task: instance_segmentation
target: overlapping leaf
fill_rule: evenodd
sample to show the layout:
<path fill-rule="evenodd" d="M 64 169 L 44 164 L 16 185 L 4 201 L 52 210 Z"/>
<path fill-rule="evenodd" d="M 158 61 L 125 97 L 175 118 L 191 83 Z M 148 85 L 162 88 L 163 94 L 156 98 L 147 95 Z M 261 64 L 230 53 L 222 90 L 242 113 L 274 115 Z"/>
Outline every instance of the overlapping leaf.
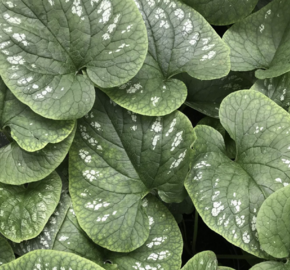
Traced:
<path fill-rule="evenodd" d="M 283 75 L 275 78 L 273 78 L 261 80 L 256 81 L 254 85 L 251 88 L 251 90 L 255 90 L 260 92 L 264 94 L 286 110 L 288 111 L 290 104 L 290 73 L 287 73 Z"/>
<path fill-rule="evenodd" d="M 190 107 L 201 112 L 202 113 L 211 117 L 218 118 L 219 116 L 219 109 L 221 101 L 228 95 L 233 92 L 239 90 L 243 89 L 247 89 L 251 87 L 253 83 L 253 78 L 252 74 L 243 72 L 230 72 L 228 76 L 219 79 L 207 81 L 199 80 L 191 77 L 186 74 L 181 74 L 176 77 L 181 80 L 187 85 L 188 91 L 188 96 L 185 104 Z"/>
<path fill-rule="evenodd" d="M 36 152 L 28 152 L 22 149 L 18 146 L 16 142 L 13 142 L 4 147 L 0 148 L 0 183 L 10 184 L 15 185 L 19 185 L 23 184 L 37 181 L 42 179 L 50 174 L 64 159 L 68 152 L 74 138 L 76 127 L 64 141 L 56 144 L 49 144 L 42 149 Z"/>
<path fill-rule="evenodd" d="M 155 118 L 137 115 L 118 106 L 111 101 L 100 91 L 93 109 L 86 117 L 79 121 L 76 137 L 70 152 L 70 193 L 72 197 L 75 211 L 81 226 L 96 243 L 113 251 L 129 252 L 143 245 L 149 234 L 149 220 L 141 201 L 151 190 L 156 189 L 163 200 L 167 202 L 182 201 L 184 197 L 184 190 L 183 183 L 189 168 L 190 152 L 190 146 L 193 140 L 191 124 L 183 114 L 177 111 L 167 116 Z"/>
<path fill-rule="evenodd" d="M 245 71 L 258 69 L 256 72 L 256 77 L 260 79 L 271 78 L 279 76 L 290 71 L 290 63 L 289 59 L 290 55 L 290 33 L 289 24 L 290 20 L 289 16 L 290 2 L 287 0 L 274 0 L 259 11 L 232 26 L 225 34 L 223 38 L 224 40 L 229 46 L 231 50 L 231 69 L 237 71 Z"/>
<path fill-rule="evenodd" d="M 54 211 L 60 199 L 61 187 L 61 181 L 58 175 L 55 172 L 50 175 L 41 181 L 29 184 L 27 188 L 23 186 L 15 186 L 0 184 L 1 193 L 0 198 L 0 232 L 7 238 L 17 243 L 36 237 L 43 229 L 49 218 Z"/>
<path fill-rule="evenodd" d="M 193 147 L 195 151 L 191 173 L 186 182 L 186 187 L 201 216 L 208 226 L 226 238 L 230 242 L 259 257 L 268 257 L 260 248 L 256 233 L 256 222 L 258 210 L 266 198 L 273 192 L 290 183 L 290 139 L 288 135 L 290 131 L 290 115 L 275 103 L 262 94 L 255 91 L 236 91 L 224 99 L 220 111 L 221 123 L 236 143 L 236 157 L 235 161 L 230 160 L 226 155 L 224 142 L 221 134 L 208 126 L 196 126 L 195 131 L 196 140 Z"/>
<path fill-rule="evenodd" d="M 182 0 L 187 4 L 199 12 L 205 17 L 207 21 L 214 25 L 227 25 L 232 24 L 240 20 L 250 14 L 253 10 L 257 4 L 258 0 L 249 0 L 245 1 L 235 0 L 214 0 L 216 1 L 208 0 Z"/>
<path fill-rule="evenodd" d="M 35 269 L 40 270 L 38 269 L 53 270 L 71 270 L 69 269 L 75 270 L 79 269 L 88 270 L 104 270 L 103 268 L 96 264 L 86 259 L 80 257 L 74 254 L 64 252 L 49 250 L 36 250 L 25 255 L 12 262 L 11 262 L 0 267 L 1 270 L 14 270 L 25 269 L 30 270 Z"/>
<path fill-rule="evenodd" d="M 0 50 L 0 73 L 8 87 L 16 96 L 20 100 L 42 116 L 53 119 L 73 119 L 81 117 L 92 108 L 95 97 L 94 87 L 86 76 L 77 73 L 85 69 L 88 76 L 94 83 L 102 87 L 114 87 L 126 82 L 137 74 L 143 63 L 148 48 L 146 30 L 140 14 L 136 6 L 132 0 L 116 0 L 68 1 L 54 0 L 37 1 L 21 0 L 12 0 L 10 1 L 1 1 L 0 6 L 1 15 L 0 22 Z"/>
<path fill-rule="evenodd" d="M 290 186 L 279 190 L 266 199 L 262 205 L 257 217 L 257 228 L 259 239 L 261 246 L 267 253 L 276 258 L 288 258 L 290 253 Z"/>
<path fill-rule="evenodd" d="M 229 71 L 229 52 L 227 47 L 213 29 L 201 15 L 191 8 L 175 0 L 148 1 L 144 0 L 136 0 L 136 3 L 143 16 L 147 29 L 149 40 L 149 48 L 146 60 L 140 72 L 129 82 L 116 89 L 103 89 L 115 102 L 128 109 L 136 113 L 147 115 L 162 116 L 170 113 L 183 104 L 187 94 L 185 84 L 171 77 L 179 73 L 185 72 L 194 77 L 204 80 L 212 80 L 226 75 Z"/>
<path fill-rule="evenodd" d="M 6 239 L 1 236 L 0 237 L 0 266 L 14 260 L 15 258 L 15 256 L 11 247 L 7 241 Z"/>
<path fill-rule="evenodd" d="M 43 230 L 37 237 L 30 240 L 24 241 L 20 243 L 12 243 L 12 246 L 15 253 L 21 256 L 31 251 L 39 249 L 53 249 L 54 243 L 57 235 L 63 223 L 67 213 L 68 209 L 71 204 L 70 198 L 64 193 L 62 193 L 59 203 L 54 212 L 50 217 Z"/>
<path fill-rule="evenodd" d="M 277 262 L 273 262 L 269 261 L 271 262 L 264 262 L 256 265 L 249 269 L 252 270 L 289 270 L 290 268 L 290 267 L 289 263 L 283 264 L 285 263 Z"/>
<path fill-rule="evenodd" d="M 73 130 L 75 123 L 74 121 L 57 121 L 43 118 L 32 111 L 29 107 L 18 101 L 12 93 L 6 87 L 1 78 L 0 79 L 0 125 L 2 129 L 9 127 L 11 131 L 11 136 L 21 148 L 27 151 L 32 152 L 42 149 L 49 143 L 57 143 L 63 141 Z"/>

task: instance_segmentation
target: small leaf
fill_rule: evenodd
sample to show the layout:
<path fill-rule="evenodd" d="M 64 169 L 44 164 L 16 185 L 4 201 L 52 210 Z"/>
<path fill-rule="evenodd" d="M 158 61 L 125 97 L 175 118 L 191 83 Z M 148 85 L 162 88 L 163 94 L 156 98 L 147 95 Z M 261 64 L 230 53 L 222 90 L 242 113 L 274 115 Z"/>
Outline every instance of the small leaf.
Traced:
<path fill-rule="evenodd" d="M 167 116 L 161 117 L 149 117 L 137 115 L 118 106 L 110 100 L 105 94 L 98 92 L 96 102 L 92 111 L 84 118 L 78 121 L 78 127 L 75 140 L 70 151 L 69 171 L 70 179 L 70 192 L 77 217 L 80 225 L 92 239 L 97 244 L 113 251 L 122 252 L 129 252 L 143 245 L 149 235 L 149 223 L 147 215 L 141 200 L 152 190 L 157 190 L 160 197 L 166 202 L 179 202 L 184 199 L 185 191 L 183 184 L 189 169 L 189 163 L 191 150 L 190 146 L 193 140 L 191 124 L 185 115 L 177 111 Z"/>
<path fill-rule="evenodd" d="M 197 254 L 191 259 L 190 259 L 182 269 L 183 270 L 227 270 L 225 269 L 231 270 L 233 268 L 223 267 L 218 267 L 218 264 L 216 256 L 212 251 L 204 251 Z"/>
<path fill-rule="evenodd" d="M 290 267 L 289 263 L 284 264 L 280 262 L 274 262 L 268 261 L 270 262 L 264 262 L 256 265 L 249 269 L 252 270 L 289 270 L 290 268 Z"/>
<path fill-rule="evenodd" d="M 290 72 L 275 78 L 266 79 L 262 80 L 257 80 L 255 84 L 251 87 L 251 90 L 255 90 L 260 92 L 262 93 L 271 99 L 284 109 L 288 111 L 290 104 Z"/>
<path fill-rule="evenodd" d="M 6 146 L 0 149 L 0 182 L 5 184 L 18 185 L 38 181 L 42 179 L 48 175 L 63 161 L 69 150 L 71 145 L 74 138 L 76 127 L 75 127 L 71 134 L 63 141 L 59 143 L 55 144 L 49 144 L 43 149 L 33 153 L 25 151 L 18 146 L 16 142 L 13 142 Z"/>
<path fill-rule="evenodd" d="M 118 265 L 119 270 L 138 269 L 162 269 L 179 270 L 181 265 L 181 257 L 183 245 L 182 237 L 178 226 L 174 218 L 164 205 L 157 199 L 150 194 L 143 202 L 144 207 L 146 208 L 150 223 L 150 232 L 149 237 L 143 246 L 130 253 L 117 253 L 109 252 L 107 255 L 110 261 Z"/>
<path fill-rule="evenodd" d="M 64 252 L 49 250 L 36 250 L 25 255 L 11 262 L 0 267 L 0 270 L 14 270 L 25 269 L 29 270 L 33 269 L 60 270 L 69 269 L 76 270 L 80 269 L 87 270 L 104 270 L 103 268 L 96 264 L 86 259 L 80 257 L 74 254 Z"/>
<path fill-rule="evenodd" d="M 257 220 L 257 228 L 259 239 L 261 246 L 267 253 L 276 258 L 288 258 L 290 254 L 290 238 L 288 237 L 290 233 L 290 185 L 277 191 L 267 198 L 262 205 L 258 213 Z"/>
<path fill-rule="evenodd" d="M 123 85 L 117 89 L 103 89 L 116 103 L 136 113 L 154 116 L 162 116 L 171 113 L 183 104 L 187 94 L 185 85 L 181 82 L 171 78 L 175 75 L 182 72 L 186 72 L 191 76 L 204 80 L 209 80 L 219 78 L 226 75 L 229 71 L 229 52 L 227 47 L 214 30 L 200 14 L 186 5 L 175 0 L 165 1 L 158 1 L 136 0 L 136 3 L 143 16 L 147 29 L 149 41 L 149 48 L 146 60 L 143 66 L 139 72 L 130 82 Z"/>
<path fill-rule="evenodd" d="M 0 8 L 1 13 L 0 44 L 1 48 L 0 59 L 1 63 L 0 72 L 5 83 L 18 99 L 29 106 L 35 112 L 47 118 L 59 120 L 75 119 L 84 116 L 94 105 L 95 93 L 93 85 L 86 76 L 78 74 L 85 70 L 88 77 L 97 85 L 101 87 L 114 87 L 126 82 L 137 74 L 144 61 L 148 47 L 146 29 L 136 6 L 132 0 L 108 0 L 74 1 L 50 0 L 41 1 L 17 0 L 1 1 Z"/>
<path fill-rule="evenodd" d="M 73 253 L 90 260 L 100 265 L 104 263 L 103 256 L 104 250 L 100 247 L 93 243 L 91 239 L 84 232 L 79 225 L 74 213 L 74 209 L 70 208 L 61 227 L 57 233 L 57 236 L 53 245 L 52 249 L 55 250 L 68 252 Z"/>
<path fill-rule="evenodd" d="M 73 129 L 76 121 L 56 121 L 43 118 L 32 111 L 29 107 L 18 101 L 12 93 L 6 87 L 1 78 L 0 79 L 0 101 L 1 99 L 1 94 L 4 98 L 2 107 L 0 104 L 0 124 L 3 129 L 7 127 L 11 128 L 11 135 L 21 148 L 30 152 L 34 152 L 43 148 L 49 143 L 59 143 L 69 136 Z"/>
<path fill-rule="evenodd" d="M 16 254 L 21 256 L 31 251 L 39 249 L 52 249 L 57 234 L 64 220 L 69 207 L 71 203 L 70 198 L 64 193 L 62 193 L 59 203 L 54 212 L 49 219 L 41 233 L 37 237 L 30 240 L 24 241 L 19 244 L 17 243 L 12 243 L 13 250 Z"/>
<path fill-rule="evenodd" d="M 215 25 L 227 25 L 232 24 L 242 19 L 251 13 L 257 4 L 258 0 L 250 0 L 244 1 L 236 0 L 232 0 L 229 2 L 222 0 L 214 0 L 216 1 L 208 0 L 202 0 L 204 1 L 196 0 L 182 0 L 187 4 L 202 14 L 209 23 Z"/>
<path fill-rule="evenodd" d="M 235 71 L 246 71 L 258 69 L 255 74 L 257 78 L 262 79 L 276 77 L 284 74 L 290 71 L 290 64 L 289 60 L 290 54 L 290 37 L 288 15 L 288 11 L 290 8 L 290 2 L 287 0 L 275 0 L 257 12 L 251 15 L 245 19 L 233 25 L 225 34 L 223 38 L 224 40 L 229 46 L 231 50 L 231 69 Z"/>
<path fill-rule="evenodd" d="M 6 239 L 1 236 L 0 237 L 0 266 L 4 264 L 8 263 L 14 260 L 15 260 L 15 256 L 11 247 L 7 241 Z"/>
<path fill-rule="evenodd" d="M 257 237 L 256 225 L 257 213 L 265 199 L 272 193 L 290 183 L 289 171 L 290 155 L 290 139 L 288 135 L 290 131 L 290 117 L 288 113 L 268 98 L 256 91 L 247 90 L 233 93 L 226 97 L 222 103 L 220 111 L 221 123 L 236 143 L 236 157 L 234 162 L 227 157 L 223 138 L 219 132 L 207 126 L 198 126 L 194 129 L 196 138 L 193 146 L 194 150 L 193 167 L 185 185 L 200 215 L 209 227 L 223 236 L 230 242 L 250 253 L 262 258 L 268 258 L 267 254 L 261 250 Z"/>
<path fill-rule="evenodd" d="M 27 188 L 23 186 L 13 186 L 0 183 L 1 192 L 0 201 L 0 232 L 7 238 L 14 242 L 18 243 L 36 237 L 43 229 L 49 218 L 54 211 L 60 199 L 61 187 L 61 180 L 55 171 L 53 173 L 41 181 L 29 184 Z"/>
<path fill-rule="evenodd" d="M 176 77 L 181 80 L 187 85 L 188 91 L 188 96 L 185 104 L 190 107 L 202 113 L 211 117 L 218 118 L 219 116 L 219 110 L 220 104 L 225 97 L 231 93 L 238 90 L 250 88 L 253 83 L 253 79 L 251 73 L 234 72 L 230 72 L 228 76 L 219 79 L 207 81 L 198 80 L 191 77 L 186 74 L 181 74 Z"/>

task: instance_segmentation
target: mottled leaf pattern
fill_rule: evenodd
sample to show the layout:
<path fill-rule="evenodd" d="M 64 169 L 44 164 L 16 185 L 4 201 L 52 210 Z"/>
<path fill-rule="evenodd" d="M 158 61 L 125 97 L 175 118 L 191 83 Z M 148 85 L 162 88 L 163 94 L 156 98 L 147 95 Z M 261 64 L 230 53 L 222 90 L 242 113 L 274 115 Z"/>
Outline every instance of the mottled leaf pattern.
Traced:
<path fill-rule="evenodd" d="M 60 199 L 61 187 L 61 181 L 58 175 L 54 172 L 46 178 L 38 182 L 29 184 L 28 187 L 20 186 L 15 186 L 0 184 L 0 188 L 1 192 L 0 197 L 0 232 L 7 238 L 17 243 L 36 237 L 43 229 L 49 218 L 54 211 Z"/>
<path fill-rule="evenodd" d="M 290 267 L 289 263 L 285 264 L 280 262 L 273 262 L 269 261 L 271 262 L 265 262 L 258 264 L 251 268 L 249 269 L 252 270 L 289 270 L 290 268 Z"/>
<path fill-rule="evenodd" d="M 58 0 L 31 1 L 27 0 L 12 0 L 10 1 L 1 1 L 0 6 L 1 15 L 0 22 L 0 59 L 1 63 L 0 73 L 4 81 L 17 98 L 29 106 L 36 112 L 45 117 L 53 119 L 74 119 L 82 117 L 91 109 L 94 103 L 95 94 L 93 85 L 87 77 L 78 73 L 85 69 L 88 77 L 96 84 L 102 87 L 112 87 L 120 85 L 135 76 L 143 64 L 148 49 L 146 30 L 140 14 L 133 0 L 94 0 L 90 1 Z"/>
<path fill-rule="evenodd" d="M 183 183 L 189 168 L 190 152 L 190 146 L 193 141 L 192 126 L 186 117 L 181 113 L 177 111 L 165 117 L 149 117 L 137 115 L 118 106 L 102 93 L 98 92 L 96 102 L 92 111 L 85 117 L 79 121 L 75 140 L 70 151 L 70 193 L 72 197 L 74 208 L 79 221 L 80 225 L 96 243 L 113 251 L 131 251 L 143 245 L 149 234 L 149 221 L 145 210 L 142 204 L 142 199 L 153 189 L 158 190 L 159 196 L 166 202 L 181 202 L 185 195 Z"/>
<path fill-rule="evenodd" d="M 11 247 L 6 239 L 1 236 L 0 237 L 0 266 L 4 264 L 8 263 L 14 260 L 15 258 L 15 256 Z"/>

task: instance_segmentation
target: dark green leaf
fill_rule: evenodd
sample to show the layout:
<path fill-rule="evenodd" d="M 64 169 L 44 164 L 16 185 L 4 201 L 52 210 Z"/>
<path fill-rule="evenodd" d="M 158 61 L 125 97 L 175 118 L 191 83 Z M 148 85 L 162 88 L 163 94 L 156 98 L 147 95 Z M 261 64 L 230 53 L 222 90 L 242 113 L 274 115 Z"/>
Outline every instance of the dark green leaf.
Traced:
<path fill-rule="evenodd" d="M 40 234 L 48 220 L 54 211 L 59 201 L 61 192 L 61 180 L 55 171 L 53 173 L 41 181 L 29 184 L 27 188 L 23 186 L 15 186 L 0 184 L 1 193 L 0 198 L 0 232 L 7 238 L 17 243 L 33 238 Z"/>
<path fill-rule="evenodd" d="M 118 106 L 102 93 L 99 92 L 93 110 L 84 118 L 79 121 L 78 129 L 70 153 L 70 193 L 72 197 L 74 208 L 79 221 L 80 225 L 96 243 L 113 251 L 129 252 L 143 245 L 149 234 L 149 223 L 147 215 L 141 200 L 152 190 L 157 190 L 161 198 L 166 202 L 181 202 L 185 195 L 183 184 L 189 168 L 190 152 L 190 146 L 193 141 L 192 126 L 188 119 L 181 113 L 177 111 L 165 117 L 149 117 L 137 115 Z"/>
<path fill-rule="evenodd" d="M 39 114 L 45 117 L 53 119 L 74 119 L 82 117 L 92 108 L 95 97 L 94 87 L 87 77 L 76 74 L 85 69 L 88 76 L 94 83 L 102 87 L 112 87 L 120 85 L 135 76 L 143 64 L 148 47 L 146 29 L 136 6 L 132 0 L 108 0 L 74 1 L 51 0 L 47 1 L 13 0 L 7 2 L 1 0 L 0 9 L 1 13 L 0 24 L 1 47 L 0 59 L 1 63 L 0 72 L 4 81 L 17 98 L 30 107 Z"/>
<path fill-rule="evenodd" d="M 4 238 L 0 236 L 0 265 L 2 265 L 12 261 L 15 259 L 15 256 L 11 247 L 5 238 Z"/>

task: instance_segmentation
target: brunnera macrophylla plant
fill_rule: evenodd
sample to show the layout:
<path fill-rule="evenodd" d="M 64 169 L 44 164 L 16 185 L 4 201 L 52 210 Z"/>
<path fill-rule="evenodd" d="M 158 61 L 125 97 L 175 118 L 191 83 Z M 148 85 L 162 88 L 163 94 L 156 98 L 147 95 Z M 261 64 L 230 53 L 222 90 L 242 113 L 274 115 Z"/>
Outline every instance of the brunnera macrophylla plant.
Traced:
<path fill-rule="evenodd" d="M 252 270 L 289 270 L 290 232 L 290 117 L 288 112 L 290 104 L 290 37 L 289 18 L 290 2 L 286 0 L 251 0 L 247 1 L 195 0 L 0 0 L 0 172 L 0 270 L 83 270 L 117 269 L 122 270 L 213 270 L 234 269 L 220 264 L 212 250 L 193 254 L 188 262 L 180 260 L 187 240 L 178 226 L 183 213 L 190 213 L 195 209 L 209 228 L 224 237 L 226 241 L 265 261 L 251 267 Z M 226 25 L 228 29 L 225 34 L 216 32 L 212 25 Z M 201 121 L 192 119 L 197 115 L 204 115 Z"/>

